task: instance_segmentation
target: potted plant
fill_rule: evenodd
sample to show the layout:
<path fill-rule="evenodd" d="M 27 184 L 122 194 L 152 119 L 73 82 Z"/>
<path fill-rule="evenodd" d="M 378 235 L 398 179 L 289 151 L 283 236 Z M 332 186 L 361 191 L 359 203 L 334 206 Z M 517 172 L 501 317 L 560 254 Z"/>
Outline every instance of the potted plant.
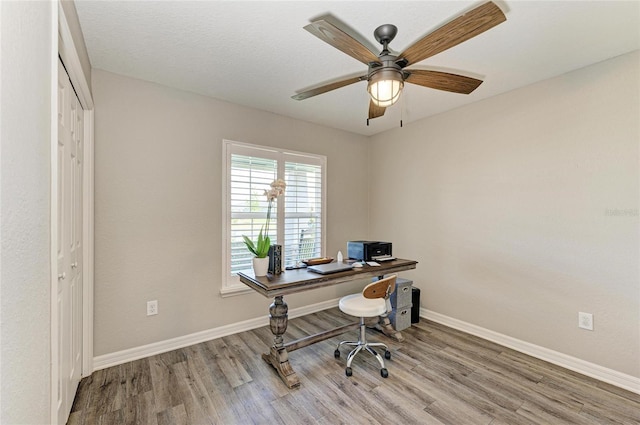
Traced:
<path fill-rule="evenodd" d="M 248 250 L 254 255 L 253 262 L 254 273 L 256 277 L 267 275 L 269 261 L 268 254 L 271 243 L 269 236 L 269 226 L 271 219 L 271 212 L 273 203 L 279 196 L 283 195 L 287 184 L 281 179 L 275 179 L 270 185 L 270 189 L 264 191 L 264 195 L 267 197 L 268 203 L 266 222 L 262 227 L 258 235 L 256 243 L 243 234 L 244 242 Z"/>

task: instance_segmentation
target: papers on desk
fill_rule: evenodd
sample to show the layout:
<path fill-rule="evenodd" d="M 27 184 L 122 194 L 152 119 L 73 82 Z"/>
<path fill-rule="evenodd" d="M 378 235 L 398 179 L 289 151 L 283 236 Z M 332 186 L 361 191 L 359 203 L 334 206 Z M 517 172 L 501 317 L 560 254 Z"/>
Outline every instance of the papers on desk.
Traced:
<path fill-rule="evenodd" d="M 352 264 L 354 270 L 360 270 L 365 264 L 369 266 L 381 266 L 378 262 L 372 261 L 365 261 L 367 262 L 361 261 L 363 262 L 355 262 Z"/>
<path fill-rule="evenodd" d="M 379 256 L 374 256 L 373 255 L 372 260 L 378 262 L 391 261 L 396 259 L 396 258 L 390 255 L 381 255 Z"/>

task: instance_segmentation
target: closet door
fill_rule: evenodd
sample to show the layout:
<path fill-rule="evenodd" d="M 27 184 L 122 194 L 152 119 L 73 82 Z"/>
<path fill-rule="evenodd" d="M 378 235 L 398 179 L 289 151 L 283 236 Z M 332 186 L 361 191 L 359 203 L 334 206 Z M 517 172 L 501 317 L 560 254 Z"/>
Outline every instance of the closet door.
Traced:
<path fill-rule="evenodd" d="M 72 239 L 70 246 L 70 272 L 71 276 L 70 283 L 71 311 L 71 367 L 69 376 L 73 387 L 71 401 L 72 401 L 81 378 L 82 364 L 83 308 L 82 302 L 83 298 L 83 244 L 83 167 L 84 116 L 84 112 L 74 91 L 71 101 L 73 135 L 72 140 L 73 148 L 70 156 L 72 181 L 70 188 L 72 192 L 71 213 L 71 219 L 70 228 Z"/>
<path fill-rule="evenodd" d="M 55 291 L 57 295 L 56 310 L 57 310 L 58 340 L 57 364 L 58 370 L 57 401 L 58 423 L 66 423 L 81 376 L 82 346 L 82 270 L 83 263 L 82 234 L 82 192 L 83 115 L 83 111 L 72 87 L 65 69 L 59 60 L 58 85 L 58 133 L 57 156 L 58 179 L 57 196 L 57 257 L 58 273 Z"/>

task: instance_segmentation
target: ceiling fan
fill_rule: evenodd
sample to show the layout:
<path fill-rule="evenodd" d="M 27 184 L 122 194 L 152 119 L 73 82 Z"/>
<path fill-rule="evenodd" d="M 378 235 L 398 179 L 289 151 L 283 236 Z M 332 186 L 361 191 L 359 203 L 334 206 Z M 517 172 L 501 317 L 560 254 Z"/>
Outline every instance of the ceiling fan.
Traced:
<path fill-rule="evenodd" d="M 397 27 L 390 24 L 381 25 L 374 32 L 374 36 L 383 48 L 380 54 L 376 55 L 358 41 L 337 27 L 325 20 L 316 20 L 303 28 L 310 33 L 343 52 L 368 65 L 368 74 L 338 81 L 296 94 L 292 98 L 296 100 L 302 100 L 361 81 L 368 81 L 368 90 L 370 97 L 368 118 L 373 119 L 384 115 L 386 108 L 394 104 L 399 98 L 405 82 L 411 83 L 430 88 L 457 93 L 468 94 L 472 92 L 481 84 L 482 80 L 450 73 L 420 69 L 404 69 L 407 67 L 446 50 L 480 34 L 505 21 L 505 15 L 493 2 L 489 1 L 477 7 L 428 34 L 398 55 L 391 54 L 388 49 L 388 45 L 394 38 L 397 33 Z"/>

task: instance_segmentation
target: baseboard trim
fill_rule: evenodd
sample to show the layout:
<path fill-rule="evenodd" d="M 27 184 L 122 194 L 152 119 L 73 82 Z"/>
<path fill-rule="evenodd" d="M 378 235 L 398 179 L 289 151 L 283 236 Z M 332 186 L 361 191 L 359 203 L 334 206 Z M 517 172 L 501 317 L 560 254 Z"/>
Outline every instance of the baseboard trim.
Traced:
<path fill-rule="evenodd" d="M 263 316 L 228 325 L 210 329 L 166 340 L 99 356 L 93 358 L 94 371 L 102 369 L 173 350 L 233 334 L 242 332 L 265 326 L 269 324 L 269 316 Z M 291 319 L 338 306 L 339 298 L 289 310 L 288 314 Z"/>
<path fill-rule="evenodd" d="M 420 312 L 421 317 L 496 343 L 534 357 L 582 374 L 616 386 L 635 393 L 640 394 L 640 378 L 629 375 L 552 350 L 477 326 L 421 307 Z"/>

